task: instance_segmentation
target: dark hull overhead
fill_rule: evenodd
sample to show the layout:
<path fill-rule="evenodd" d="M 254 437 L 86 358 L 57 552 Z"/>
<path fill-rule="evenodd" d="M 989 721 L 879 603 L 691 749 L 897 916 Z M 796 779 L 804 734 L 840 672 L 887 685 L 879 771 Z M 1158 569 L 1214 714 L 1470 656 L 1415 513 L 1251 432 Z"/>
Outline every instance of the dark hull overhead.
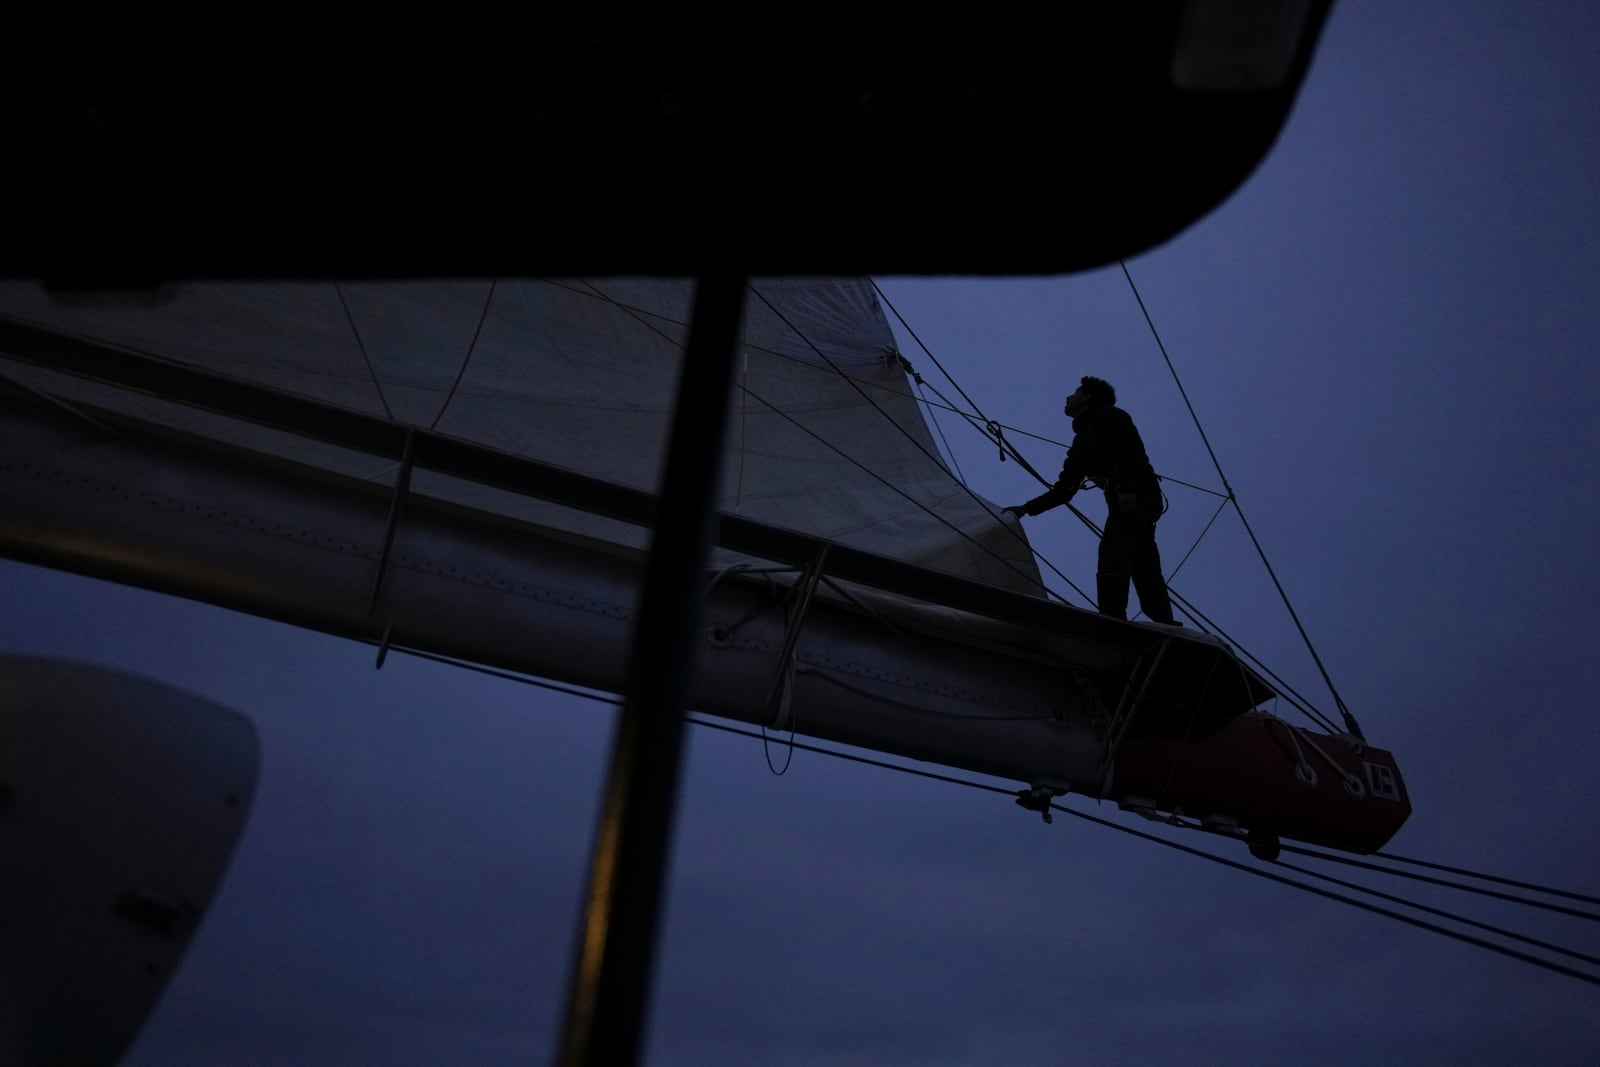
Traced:
<path fill-rule="evenodd" d="M 29 104 L 0 117 L 0 179 L 11 193 L 0 207 L 0 276 L 49 278 L 63 285 L 140 286 L 171 278 L 524 276 L 551 273 L 697 274 L 727 266 L 753 273 L 1057 273 L 1098 266 L 1163 243 L 1237 190 L 1275 142 L 1301 85 L 1329 3 L 1170 2 L 1058 5 L 1015 17 L 968 6 L 898 18 L 855 5 L 840 18 L 809 7 L 748 6 L 699 16 L 567 5 L 510 28 L 465 11 L 389 8 L 370 20 L 304 22 L 274 8 L 245 15 L 235 5 L 165 4 L 160 13 L 100 11 L 90 20 L 46 4 L 13 13 L 0 52 L 0 90 Z"/>

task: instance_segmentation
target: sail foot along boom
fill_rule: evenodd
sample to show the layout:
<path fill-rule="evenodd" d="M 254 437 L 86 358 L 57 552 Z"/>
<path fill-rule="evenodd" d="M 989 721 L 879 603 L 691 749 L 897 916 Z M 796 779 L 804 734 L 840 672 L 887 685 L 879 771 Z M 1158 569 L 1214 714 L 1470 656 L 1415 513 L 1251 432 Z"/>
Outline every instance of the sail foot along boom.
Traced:
<path fill-rule="evenodd" d="M 6 409 L 0 448 L 39 459 L 0 463 L 0 497 L 11 503 L 0 517 L 0 549 L 13 557 L 180 595 L 352 638 L 379 640 L 603 690 L 622 689 L 644 553 L 411 497 L 388 562 L 376 613 L 366 611 L 386 527 L 387 501 L 368 483 L 343 484 L 280 464 L 225 460 L 172 443 L 107 442 Z M 855 608 L 819 597 L 806 616 L 789 715 L 805 734 L 1021 780 L 1037 773 L 1092 785 L 1102 750 L 1066 669 L 907 631 L 897 637 Z M 785 620 L 765 580 L 734 576 L 712 588 L 694 708 L 752 724 L 775 725 L 766 711 Z"/>

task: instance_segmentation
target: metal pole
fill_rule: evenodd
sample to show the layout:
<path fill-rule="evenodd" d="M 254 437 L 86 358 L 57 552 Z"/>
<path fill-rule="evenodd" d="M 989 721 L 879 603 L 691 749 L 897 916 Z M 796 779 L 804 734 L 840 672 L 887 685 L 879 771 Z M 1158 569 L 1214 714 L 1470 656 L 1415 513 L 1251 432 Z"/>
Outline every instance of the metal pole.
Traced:
<path fill-rule="evenodd" d="M 659 504 L 631 653 L 628 685 L 617 730 L 601 819 L 596 836 L 581 939 L 571 984 L 560 1061 L 563 1065 L 625 1065 L 637 1062 L 643 1037 L 662 892 L 675 809 L 684 724 L 717 492 L 745 285 L 743 276 L 709 276 L 698 279 L 680 381 L 671 440 L 660 481 Z"/>

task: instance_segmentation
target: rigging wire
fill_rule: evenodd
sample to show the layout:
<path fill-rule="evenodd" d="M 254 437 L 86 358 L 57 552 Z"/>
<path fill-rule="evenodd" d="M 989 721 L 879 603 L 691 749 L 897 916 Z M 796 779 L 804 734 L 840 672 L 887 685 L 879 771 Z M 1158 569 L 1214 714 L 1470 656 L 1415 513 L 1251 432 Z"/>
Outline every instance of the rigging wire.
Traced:
<path fill-rule="evenodd" d="M 342 288 L 342 284 L 336 281 L 334 285 L 335 291 L 357 345 L 386 416 L 390 421 L 394 421 L 394 415 L 387 400 L 371 359 Z"/>
<path fill-rule="evenodd" d="M 1544 886 L 1537 884 L 1469 870 L 1443 864 L 1405 857 L 1386 852 L 1378 852 L 1375 856 L 1394 862 L 1404 863 L 1515 887 L 1594 904 L 1600 905 L 1600 897 Z"/>
<path fill-rule="evenodd" d="M 444 402 L 428 427 L 430 432 L 436 428 L 456 395 L 468 365 L 473 355 L 490 308 L 498 281 L 498 276 L 491 280 L 479 318 L 454 380 Z"/>
<path fill-rule="evenodd" d="M 1225 494 L 1212 489 L 1181 480 L 1166 474 L 1157 473 L 1157 477 L 1162 481 L 1175 484 L 1210 495 L 1218 497 L 1226 501 L 1230 498 Z"/>
<path fill-rule="evenodd" d="M 942 365 L 915 331 L 883 292 L 874 278 L 868 278 L 869 282 L 877 296 L 895 315 L 903 327 L 923 351 L 980 418 L 986 422 L 990 422 L 979 407 Z"/>
<path fill-rule="evenodd" d="M 774 776 L 781 777 L 787 773 L 792 763 L 796 744 L 797 724 L 792 718 L 787 739 L 779 738 L 779 744 L 785 746 L 785 756 L 781 768 L 774 764 L 766 726 L 762 724 L 760 736 L 762 740 L 763 754 L 768 769 Z"/>
<path fill-rule="evenodd" d="M 1350 897 L 1301 882 L 1052 802 L 1049 809 L 1234 869 L 1376 914 L 1600 987 L 1600 977 L 1555 962 Z M 599 703 L 620 707 L 621 698 L 575 688 L 391 643 L 390 651 Z M 846 761 L 1015 798 L 1017 790 L 793 740 L 792 748 Z M 684 716 L 689 724 L 761 741 L 763 736 L 747 729 L 704 719 L 692 713 Z M 1463 917 L 1445 913 L 1448 918 L 1470 925 L 1479 925 Z M 1421 905 L 1401 900 L 1403 905 L 1429 911 Z M 379 643 L 371 638 L 356 638 L 367 645 Z M 1508 931 L 1496 931 L 1512 937 L 1521 937 Z M 1554 949 L 1565 954 L 1574 954 L 1565 949 Z"/>
<path fill-rule="evenodd" d="M 1485 888 L 1457 883 L 1414 872 L 1395 869 L 1348 857 L 1295 846 L 1283 845 L 1283 851 L 1417 881 L 1558 913 L 1593 922 L 1600 922 L 1600 914 Z"/>
<path fill-rule="evenodd" d="M 1466 943 L 1595 985 L 1600 986 L 1600 977 L 1576 970 L 1557 963 L 1353 898 L 1312 886 L 1214 854 L 1052 803 L 1051 809 L 1146 840 L 1150 841 L 1319 896 L 1337 901 Z"/>
<path fill-rule="evenodd" d="M 1562 955 L 1600 966 L 1600 958 L 1509 930 L 1501 927 L 1460 916 L 1441 909 L 1410 901 L 1398 896 L 1342 879 L 1305 867 L 1298 866 L 1278 860 L 1276 864 L 1282 868 L 1408 907 L 1528 944 Z"/>
<path fill-rule="evenodd" d="M 1363 737 L 1359 726 L 1340 695 L 1291 602 L 1253 531 L 1210 443 L 1150 314 L 1124 260 L 1118 262 L 1155 341 L 1188 409 L 1202 440 L 1242 524 L 1333 698 L 1350 733 L 1359 738 Z"/>
<path fill-rule="evenodd" d="M 943 429 L 942 424 L 936 417 L 930 417 L 929 421 L 934 425 L 958 480 L 965 486 L 967 481 L 954 451 Z M 919 399 L 930 409 L 933 405 L 926 400 L 926 388 L 921 377 L 913 372 L 919 392 Z"/>
<path fill-rule="evenodd" d="M 1234 650 L 1274 685 L 1285 702 L 1333 735 L 1340 732 L 1331 719 L 1250 651 L 1238 643 L 1193 604 L 1175 591 L 1169 590 L 1173 600 L 1190 619 L 1197 618 L 1219 636 L 1230 643 Z"/>
<path fill-rule="evenodd" d="M 1220 502 L 1210 519 L 1179 562 L 1165 579 L 1170 583 L 1182 569 L 1184 565 L 1198 547 L 1228 503 L 1225 499 Z"/>

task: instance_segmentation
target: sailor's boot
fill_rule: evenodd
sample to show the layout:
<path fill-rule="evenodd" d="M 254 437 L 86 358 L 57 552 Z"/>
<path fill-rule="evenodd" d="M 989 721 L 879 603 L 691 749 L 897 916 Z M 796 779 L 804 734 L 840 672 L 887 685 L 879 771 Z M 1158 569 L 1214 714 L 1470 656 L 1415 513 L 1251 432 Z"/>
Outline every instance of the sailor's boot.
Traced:
<path fill-rule="evenodd" d="M 1099 613 L 1118 619 L 1126 619 L 1126 612 L 1128 597 L 1128 576 L 1123 574 L 1113 574 L 1099 573 L 1097 577 L 1097 597 Z"/>
<path fill-rule="evenodd" d="M 1143 612 L 1151 621 L 1168 625 L 1181 625 L 1173 617 L 1168 591 L 1162 577 L 1158 574 L 1134 575 L 1133 582 Z"/>

